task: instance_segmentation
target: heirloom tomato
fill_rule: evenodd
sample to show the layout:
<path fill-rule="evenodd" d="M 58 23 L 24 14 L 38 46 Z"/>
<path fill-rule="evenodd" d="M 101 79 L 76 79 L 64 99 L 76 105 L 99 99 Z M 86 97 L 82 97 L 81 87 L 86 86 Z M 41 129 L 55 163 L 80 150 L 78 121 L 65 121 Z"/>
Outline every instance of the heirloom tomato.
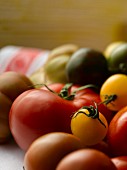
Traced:
<path fill-rule="evenodd" d="M 29 90 L 19 95 L 13 103 L 11 108 L 9 117 L 10 127 L 13 136 L 19 146 L 24 150 L 26 150 L 32 142 L 34 140 L 38 137 L 47 133 L 57 131 L 72 133 L 71 132 L 70 124 L 71 120 L 71 115 L 84 105 L 92 105 L 94 102 L 99 103 L 100 101 L 99 93 L 98 95 L 93 89 L 87 88 L 91 86 L 88 86 L 84 89 L 78 86 L 78 87 L 71 84 L 65 84 L 67 85 L 59 84 L 52 84 L 45 88 L 44 87 L 40 88 Z M 112 114 L 102 103 L 98 108 L 103 114 L 107 115 L 107 119 L 111 119 L 109 118 L 112 117 Z"/>
<path fill-rule="evenodd" d="M 31 145 L 25 154 L 24 161 L 24 166 L 25 170 L 56 170 L 56 167 L 59 161 L 66 155 L 71 152 L 82 148 L 83 147 L 81 142 L 78 138 L 71 134 L 60 132 L 53 132 L 44 135 L 36 139 Z"/>
<path fill-rule="evenodd" d="M 72 152 L 68 154 L 64 157 L 61 160 L 58 164 L 56 170 L 117 170 L 114 164 L 108 156 L 102 152 L 99 151 L 94 149 L 90 149 L 86 148 L 87 149 L 80 149 Z"/>
<path fill-rule="evenodd" d="M 123 74 L 115 74 L 111 76 L 103 83 L 103 84 L 100 90 L 100 95 L 102 102 L 106 104 L 109 109 L 114 111 L 118 111 L 123 107 L 127 105 L 127 75 Z"/>
<path fill-rule="evenodd" d="M 110 150 L 113 156 L 120 156 L 127 155 L 127 106 L 118 111 L 112 119 L 109 125 L 109 127 L 107 135 L 107 141 L 110 148 Z"/>
<path fill-rule="evenodd" d="M 76 84 L 78 83 L 83 85 L 91 83 L 99 86 L 100 87 L 105 80 L 106 80 L 109 75 L 107 64 L 107 61 L 103 54 L 99 51 L 91 48 L 80 48 L 73 53 L 68 62 L 65 69 L 68 82 L 71 82 Z"/>

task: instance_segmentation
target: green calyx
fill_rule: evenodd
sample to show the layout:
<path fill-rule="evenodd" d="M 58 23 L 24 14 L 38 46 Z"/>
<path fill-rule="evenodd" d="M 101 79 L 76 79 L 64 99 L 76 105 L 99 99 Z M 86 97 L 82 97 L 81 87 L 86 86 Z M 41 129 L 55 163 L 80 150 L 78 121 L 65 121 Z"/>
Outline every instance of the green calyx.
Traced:
<path fill-rule="evenodd" d="M 99 113 L 98 108 L 96 102 L 95 105 L 95 109 L 94 106 L 90 105 L 91 106 L 84 106 L 80 109 L 87 109 L 89 112 L 89 114 L 86 114 L 84 111 L 80 110 L 77 112 L 77 114 L 82 113 L 89 117 L 93 119 L 98 119 L 101 124 L 106 128 L 106 126 L 101 120 L 99 117 Z"/>
<path fill-rule="evenodd" d="M 69 95 L 69 90 L 72 86 L 74 84 L 70 83 L 67 83 L 61 90 L 59 94 L 58 95 L 63 98 L 67 100 L 73 100 L 77 92 L 84 89 L 89 88 L 96 88 L 97 90 L 97 87 L 95 85 L 91 84 L 90 84 L 83 86 L 80 87 L 75 90 L 70 94 Z"/>
<path fill-rule="evenodd" d="M 41 87 L 43 85 L 44 86 L 51 92 L 66 100 L 73 100 L 77 92 L 84 89 L 89 88 L 93 88 L 97 90 L 98 88 L 98 87 L 92 84 L 85 85 L 78 88 L 75 89 L 77 90 L 74 90 L 70 95 L 69 90 L 73 85 L 73 83 L 68 83 L 66 84 L 65 85 L 61 90 L 60 93 L 57 93 L 51 89 L 45 84 L 41 84 Z"/>
<path fill-rule="evenodd" d="M 106 105 L 107 105 L 113 101 L 115 101 L 117 99 L 117 95 L 115 94 L 111 95 L 105 95 L 105 100 L 99 104 L 101 104 L 102 103 Z"/>

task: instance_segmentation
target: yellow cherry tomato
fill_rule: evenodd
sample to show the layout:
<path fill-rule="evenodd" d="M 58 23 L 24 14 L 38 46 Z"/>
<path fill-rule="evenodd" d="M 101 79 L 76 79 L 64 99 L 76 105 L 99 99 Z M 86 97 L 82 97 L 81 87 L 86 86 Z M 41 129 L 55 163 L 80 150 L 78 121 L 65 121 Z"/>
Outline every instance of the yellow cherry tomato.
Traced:
<path fill-rule="evenodd" d="M 71 130 L 74 135 L 78 137 L 82 141 L 85 146 L 88 146 L 96 144 L 104 139 L 107 133 L 108 128 L 108 124 L 106 118 L 99 112 L 98 111 L 97 106 L 95 109 L 94 106 L 85 106 L 82 108 L 74 114 L 71 120 Z"/>
<path fill-rule="evenodd" d="M 115 74 L 111 76 L 110 76 L 103 84 L 100 90 L 100 97 L 103 103 L 106 104 L 109 109 L 113 111 L 118 111 L 122 108 L 127 105 L 127 75 L 123 74 Z"/>

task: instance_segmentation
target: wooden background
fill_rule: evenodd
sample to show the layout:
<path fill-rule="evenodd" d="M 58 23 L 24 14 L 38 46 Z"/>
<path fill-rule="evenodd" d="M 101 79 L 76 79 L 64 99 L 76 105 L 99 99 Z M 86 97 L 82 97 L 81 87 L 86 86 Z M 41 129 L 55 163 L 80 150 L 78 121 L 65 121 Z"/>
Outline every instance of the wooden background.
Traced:
<path fill-rule="evenodd" d="M 65 43 L 74 43 L 80 46 L 87 46 L 103 50 L 107 45 L 113 41 L 127 40 L 127 0 L 64 0 L 0 0 L 0 48 L 7 45 L 17 45 L 43 48 L 46 49 L 51 49 L 56 47 Z"/>

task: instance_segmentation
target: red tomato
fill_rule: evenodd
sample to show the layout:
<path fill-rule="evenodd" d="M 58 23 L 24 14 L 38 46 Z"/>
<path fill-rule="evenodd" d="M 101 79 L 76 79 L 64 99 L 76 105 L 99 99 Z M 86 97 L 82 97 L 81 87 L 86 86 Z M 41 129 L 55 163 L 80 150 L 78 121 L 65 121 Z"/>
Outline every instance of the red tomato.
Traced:
<path fill-rule="evenodd" d="M 67 100 L 63 98 L 58 95 L 58 91 L 62 89 L 58 88 L 61 86 L 59 83 L 56 89 L 56 85 L 52 84 L 49 88 L 52 86 L 52 90 L 57 92 L 55 93 L 54 93 L 48 90 L 42 89 L 35 89 L 29 90 L 19 95 L 13 103 L 11 108 L 9 117 L 10 127 L 13 136 L 19 146 L 24 150 L 26 150 L 33 141 L 34 140 L 40 136 L 50 132 L 58 131 L 71 133 L 70 123 L 71 121 L 71 115 L 75 112 L 81 107 L 85 105 L 90 105 L 95 103 L 92 102 L 100 102 L 100 100 L 99 95 L 92 90 L 90 89 L 85 89 L 78 92 L 69 100 Z M 108 112 L 105 106 L 101 107 L 101 106 L 98 107 L 101 109 L 105 109 L 108 115 Z M 61 94 L 65 94 L 69 92 L 65 91 Z M 77 87 L 73 86 L 72 89 L 77 89 Z M 70 96 L 71 88 L 70 90 L 69 94 Z"/>
<path fill-rule="evenodd" d="M 59 163 L 58 164 L 56 168 L 56 170 L 117 170 L 115 166 L 109 157 L 102 152 L 99 151 L 94 149 L 81 149 L 74 151 L 70 153 L 63 157 Z"/>
<path fill-rule="evenodd" d="M 109 127 L 107 135 L 107 140 L 111 151 L 114 157 L 115 156 L 120 156 L 127 155 L 127 106 L 118 111 L 111 121 L 109 125 Z"/>
<path fill-rule="evenodd" d="M 98 110 L 104 115 L 108 122 L 109 123 L 113 117 L 114 116 L 113 112 L 106 107 L 103 103 L 101 103 L 100 95 L 94 90 L 96 89 L 89 88 L 85 88 L 85 89 L 77 91 L 74 99 L 72 102 L 73 102 L 75 106 L 76 104 L 77 109 L 80 109 L 81 107 L 86 105 L 87 106 L 91 105 L 95 106 L 94 103 L 95 102 L 99 104 L 98 106 Z M 59 93 L 61 89 L 65 86 L 65 84 L 59 83 L 54 83 L 47 86 L 49 87 L 49 88 L 58 93 Z M 69 93 L 71 93 L 75 90 L 81 86 L 78 85 L 74 85 L 69 89 Z M 47 88 L 43 86 L 41 89 L 49 90 Z"/>
<path fill-rule="evenodd" d="M 114 163 L 117 168 L 117 170 L 127 170 L 127 156 L 118 156 L 120 157 L 115 157 L 111 159 L 113 163 Z"/>

